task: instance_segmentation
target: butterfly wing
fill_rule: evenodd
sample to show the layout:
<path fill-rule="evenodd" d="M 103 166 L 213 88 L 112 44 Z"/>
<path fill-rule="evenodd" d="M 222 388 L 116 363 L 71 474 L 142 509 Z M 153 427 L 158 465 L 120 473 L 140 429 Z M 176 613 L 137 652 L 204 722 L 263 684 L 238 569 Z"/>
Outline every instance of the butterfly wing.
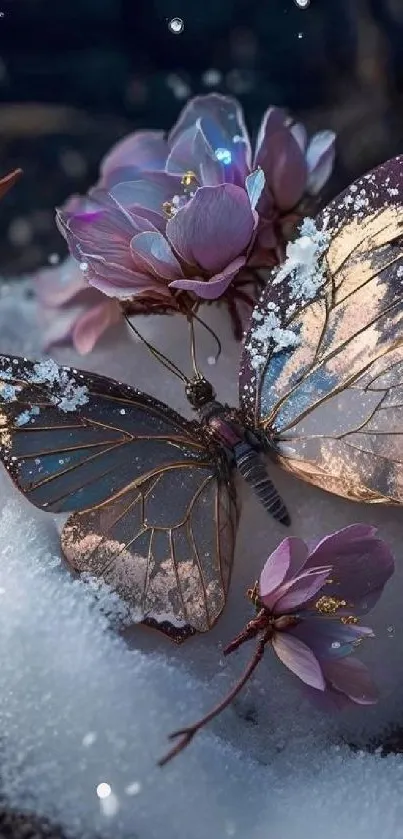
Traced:
<path fill-rule="evenodd" d="M 306 222 L 303 231 L 309 235 L 289 252 L 295 263 L 311 250 L 311 263 L 306 259 L 305 269 L 282 270 L 266 290 L 255 310 L 253 324 L 245 343 L 240 381 L 241 403 L 256 425 L 266 430 L 274 456 L 282 466 L 305 480 L 349 499 L 378 503 L 401 503 L 403 499 L 403 282 L 403 157 L 397 157 L 358 180 L 320 214 L 315 223 Z"/>
<path fill-rule="evenodd" d="M 209 449 L 197 424 L 189 422 L 163 404 L 136 390 L 103 377 L 59 367 L 51 360 L 37 363 L 0 356 L 0 456 L 18 487 L 34 505 L 53 512 L 73 512 L 62 532 L 62 548 L 69 563 L 75 570 L 100 577 L 127 600 L 137 618 L 155 624 L 178 639 L 197 631 L 206 631 L 215 623 L 224 606 L 229 584 L 233 556 L 236 513 L 230 477 L 222 472 L 219 461 Z"/>

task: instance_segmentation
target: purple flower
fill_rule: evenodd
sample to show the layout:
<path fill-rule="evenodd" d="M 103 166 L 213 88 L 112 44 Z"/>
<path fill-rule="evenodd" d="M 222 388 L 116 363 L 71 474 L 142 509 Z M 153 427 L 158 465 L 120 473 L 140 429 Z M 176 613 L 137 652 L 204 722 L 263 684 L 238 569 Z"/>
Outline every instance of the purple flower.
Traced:
<path fill-rule="evenodd" d="M 315 546 L 310 548 L 299 538 L 286 538 L 268 558 L 261 574 L 258 586 L 257 601 L 272 630 L 270 642 L 279 659 L 310 688 L 313 696 L 323 694 L 335 705 L 356 704 L 370 704 L 377 701 L 378 694 L 365 665 L 351 655 L 364 639 L 373 636 L 372 630 L 360 624 L 360 617 L 365 614 L 375 605 L 394 570 L 394 561 L 388 546 L 376 536 L 376 528 L 356 523 L 324 538 Z"/>
<path fill-rule="evenodd" d="M 305 191 L 319 188 L 331 172 L 334 155 L 334 133 L 326 132 L 316 135 L 308 146 L 302 126 L 292 124 L 281 110 L 272 107 L 263 118 L 254 159 L 240 104 L 233 98 L 213 94 L 191 100 L 183 110 L 176 125 L 166 139 L 161 131 L 137 132 L 117 144 L 102 163 L 100 183 L 90 193 L 91 209 L 85 212 L 59 210 L 58 223 L 74 257 L 87 264 L 86 279 L 89 284 L 111 297 L 134 300 L 150 296 L 169 306 L 177 307 L 178 291 L 193 295 L 191 299 L 217 300 L 235 286 L 247 267 L 273 266 L 281 259 L 282 245 L 278 218 L 299 202 Z"/>
<path fill-rule="evenodd" d="M 43 268 L 33 276 L 38 303 L 38 313 L 44 337 L 43 341 L 44 347 L 47 351 L 52 345 L 71 341 L 78 353 L 84 355 L 90 352 L 103 333 L 110 327 L 119 322 L 122 317 L 122 312 L 117 301 L 106 297 L 95 289 L 89 288 L 79 265 L 72 257 L 68 257 L 63 263 L 55 267 Z"/>
<path fill-rule="evenodd" d="M 263 169 L 266 185 L 265 194 L 259 206 L 259 213 L 268 218 L 272 216 L 274 210 L 282 212 L 291 210 L 299 203 L 304 194 L 317 195 L 328 179 L 333 169 L 335 153 L 335 132 L 328 130 L 317 132 L 309 142 L 304 125 L 292 121 L 282 109 L 272 106 L 264 114 L 259 131 L 254 154 L 241 107 L 236 99 L 214 93 L 193 98 L 187 103 L 167 138 L 162 131 L 138 131 L 118 142 L 102 162 L 100 184 L 107 187 L 121 181 L 132 180 L 133 174 L 161 171 L 177 175 L 190 171 L 195 173 L 200 184 L 213 186 L 222 183 L 234 183 L 243 187 L 247 176 L 259 167 Z"/>
<path fill-rule="evenodd" d="M 159 762 L 162 767 L 185 749 L 200 730 L 229 706 L 251 677 L 263 657 L 266 647 L 270 644 L 282 663 L 300 679 L 311 696 L 323 706 L 334 709 L 354 704 L 365 705 L 377 703 L 378 692 L 365 665 L 350 654 L 365 640 L 373 636 L 372 629 L 360 624 L 360 617 L 368 612 L 378 600 L 387 581 L 394 572 L 394 561 L 388 546 L 376 536 L 376 529 L 368 525 L 355 524 L 327 536 L 319 542 L 310 546 L 300 539 L 291 537 L 284 540 L 266 561 L 258 582 L 248 593 L 258 613 L 224 650 L 224 655 L 230 654 L 250 639 L 257 638 L 255 651 L 241 677 L 220 703 L 199 720 L 171 734 L 169 739 L 176 742 Z"/>
<path fill-rule="evenodd" d="M 74 257 L 86 265 L 86 278 L 90 284 L 108 296 L 127 300 L 152 294 L 169 303 L 173 296 L 173 290 L 192 291 L 197 296 L 207 300 L 216 299 L 224 293 L 235 276 L 245 264 L 254 242 L 258 220 L 255 208 L 263 187 L 263 173 L 259 170 L 248 178 L 245 188 L 232 184 L 225 183 L 214 186 L 198 186 L 191 173 L 182 177 L 161 173 L 148 173 L 148 179 L 117 184 L 108 191 L 98 188 L 90 192 L 97 209 L 84 213 L 58 212 L 58 222 Z"/>

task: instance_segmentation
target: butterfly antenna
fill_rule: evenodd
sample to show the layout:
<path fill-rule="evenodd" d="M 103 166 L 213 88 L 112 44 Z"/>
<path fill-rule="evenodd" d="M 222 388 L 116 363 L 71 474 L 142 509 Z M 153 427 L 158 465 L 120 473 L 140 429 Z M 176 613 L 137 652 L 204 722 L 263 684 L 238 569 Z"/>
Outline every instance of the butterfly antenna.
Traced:
<path fill-rule="evenodd" d="M 181 370 L 167 357 L 150 343 L 139 331 L 130 320 L 127 315 L 123 315 L 129 327 L 147 348 L 153 357 L 157 359 L 160 363 L 174 375 L 178 377 L 184 384 L 189 384 L 189 380 Z"/>
<path fill-rule="evenodd" d="M 198 379 L 202 378 L 197 362 L 196 351 L 195 333 L 194 330 L 193 315 L 189 315 L 188 319 L 190 331 L 191 348 L 191 356 L 193 369 L 195 377 Z"/>
<path fill-rule="evenodd" d="M 213 337 L 217 346 L 217 351 L 214 357 L 216 363 L 220 356 L 222 351 L 222 347 L 220 339 L 212 328 L 194 312 L 190 315 L 199 323 L 203 326 L 206 331 Z"/>

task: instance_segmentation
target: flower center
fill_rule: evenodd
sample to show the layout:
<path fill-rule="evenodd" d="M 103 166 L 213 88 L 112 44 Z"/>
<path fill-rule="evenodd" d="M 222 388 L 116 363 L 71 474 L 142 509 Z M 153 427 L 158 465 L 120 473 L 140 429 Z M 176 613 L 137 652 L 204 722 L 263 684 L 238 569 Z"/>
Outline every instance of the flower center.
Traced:
<path fill-rule="evenodd" d="M 314 606 L 321 614 L 331 615 L 336 614 L 338 609 L 347 605 L 347 602 L 334 597 L 326 596 L 321 596 Z"/>
<path fill-rule="evenodd" d="M 168 219 L 174 218 L 179 209 L 185 206 L 194 195 L 199 183 L 196 174 L 191 170 L 189 170 L 184 173 L 181 180 L 181 184 L 183 188 L 183 191 L 181 195 L 174 195 L 171 200 L 163 203 L 162 208 L 165 215 Z"/>

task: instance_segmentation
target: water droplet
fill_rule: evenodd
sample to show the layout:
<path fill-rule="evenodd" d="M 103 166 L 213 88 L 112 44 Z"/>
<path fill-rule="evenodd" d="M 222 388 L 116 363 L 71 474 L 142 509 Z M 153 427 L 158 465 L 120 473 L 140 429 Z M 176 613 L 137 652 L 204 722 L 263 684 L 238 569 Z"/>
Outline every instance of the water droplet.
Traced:
<path fill-rule="evenodd" d="M 124 408 L 122 408 L 121 410 L 120 408 L 120 413 L 121 415 L 125 415 L 126 412 Z"/>
<path fill-rule="evenodd" d="M 16 217 L 10 224 L 8 230 L 8 240 L 15 246 L 25 246 L 29 244 L 33 237 L 33 231 L 32 226 L 28 220 L 22 217 Z"/>
<path fill-rule="evenodd" d="M 300 32 L 298 34 L 298 39 L 302 39 L 303 38 L 303 34 L 304 33 Z"/>
<path fill-rule="evenodd" d="M 142 787 L 140 782 L 135 781 L 131 783 L 125 788 L 125 793 L 130 796 L 136 795 L 140 793 Z"/>
<path fill-rule="evenodd" d="M 181 18 L 177 17 L 173 18 L 169 21 L 168 26 L 169 30 L 174 34 L 180 34 L 183 32 L 184 28 L 184 22 Z"/>
<path fill-rule="evenodd" d="M 212 68 L 205 71 L 202 76 L 202 82 L 205 86 L 209 87 L 213 87 L 219 85 L 222 79 L 222 73 L 216 69 Z"/>
<path fill-rule="evenodd" d="M 214 356 L 210 356 L 207 358 L 207 362 L 210 366 L 214 366 L 216 363 L 216 357 Z"/>
<path fill-rule="evenodd" d="M 60 255 L 56 253 L 53 253 L 49 255 L 48 260 L 49 264 L 54 265 L 55 265 L 59 264 L 60 260 Z"/>
<path fill-rule="evenodd" d="M 84 272 L 88 269 L 88 263 L 86 262 L 81 262 L 79 265 L 80 270 Z"/>
<path fill-rule="evenodd" d="M 96 791 L 97 795 L 100 799 L 104 799 L 111 795 L 112 790 L 109 784 L 105 782 L 101 782 L 103 783 L 98 784 L 96 788 Z"/>
<path fill-rule="evenodd" d="M 97 736 L 95 732 L 89 732 L 83 737 L 82 741 L 82 745 L 85 747 L 89 747 L 94 744 L 97 738 Z"/>
<path fill-rule="evenodd" d="M 308 7 L 310 4 L 310 0 L 294 0 L 295 4 L 300 8 L 303 9 L 308 8 Z"/>
<path fill-rule="evenodd" d="M 81 153 L 73 149 L 67 149 L 59 155 L 59 163 L 65 174 L 73 178 L 81 178 L 87 173 L 87 162 Z"/>
<path fill-rule="evenodd" d="M 226 74 L 226 83 L 229 90 L 237 95 L 241 95 L 251 91 L 255 84 L 255 77 L 252 71 L 245 69 L 234 68 Z M 235 115 L 229 115 L 228 118 L 235 118 Z"/>
<path fill-rule="evenodd" d="M 335 642 L 332 642 L 331 647 L 333 649 L 339 649 L 341 647 L 341 643 L 337 641 L 333 641 Z"/>
<path fill-rule="evenodd" d="M 191 90 L 188 84 L 176 74 L 169 74 L 166 80 L 167 86 L 171 89 L 174 96 L 178 99 L 187 99 L 191 94 Z"/>
<path fill-rule="evenodd" d="M 232 159 L 232 155 L 230 150 L 225 148 L 219 148 L 215 150 L 215 156 L 218 161 L 223 163 L 224 165 L 228 165 L 231 163 Z"/>

